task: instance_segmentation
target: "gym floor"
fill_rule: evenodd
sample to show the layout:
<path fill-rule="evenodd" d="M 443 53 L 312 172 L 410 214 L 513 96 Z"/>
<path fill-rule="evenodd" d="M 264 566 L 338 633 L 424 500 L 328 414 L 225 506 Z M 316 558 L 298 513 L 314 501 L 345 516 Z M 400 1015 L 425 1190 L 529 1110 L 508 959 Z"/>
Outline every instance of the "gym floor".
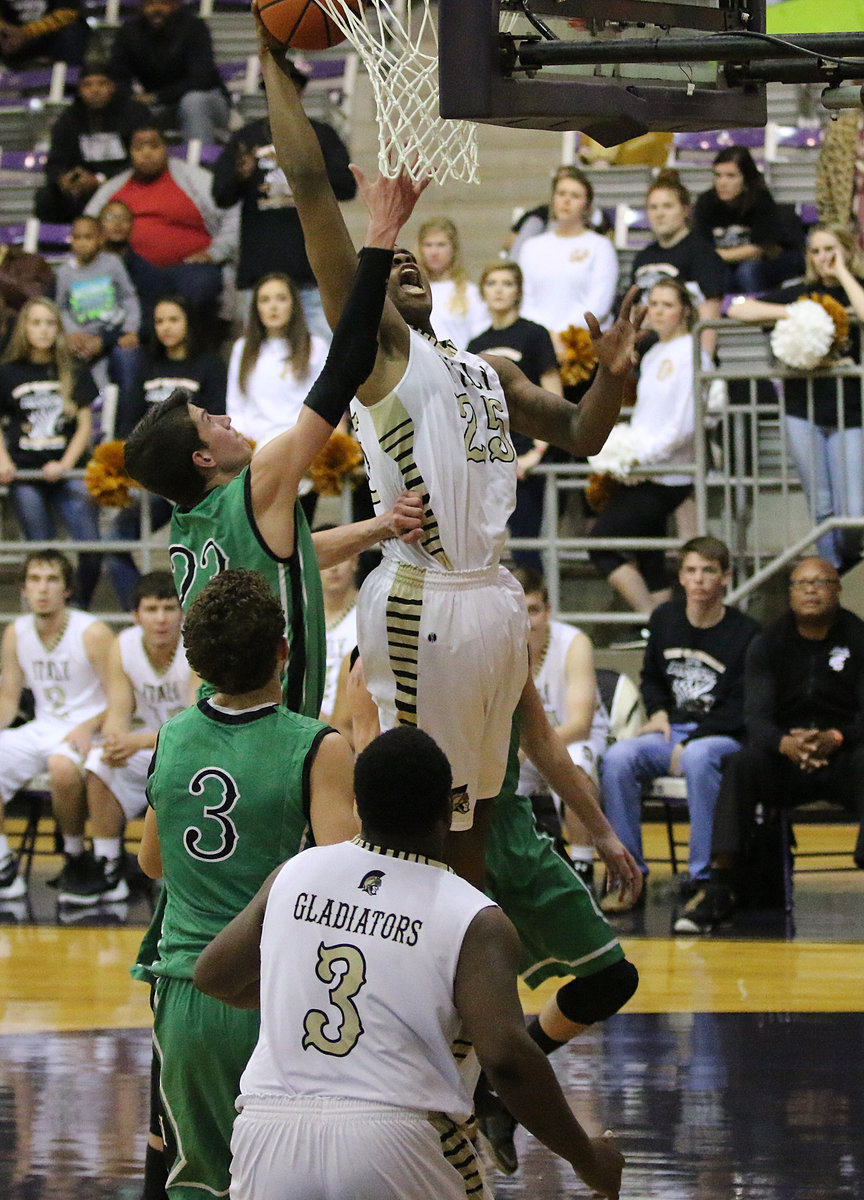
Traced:
<path fill-rule="evenodd" d="M 864 1197 L 864 1079 L 859 1068 L 864 1044 L 864 941 L 861 934 L 864 873 L 833 871 L 796 875 L 794 923 L 779 913 L 748 914 L 734 927 L 707 938 L 669 937 L 674 891 L 667 865 L 657 864 L 644 911 L 619 921 L 622 939 L 642 978 L 639 990 L 625 1011 L 552 1057 L 570 1103 L 591 1133 L 614 1128 L 628 1160 L 622 1198 L 677 1200 L 858 1200 Z M 0 1198 L 13 1200 L 138 1200 L 148 1101 L 149 1043 L 147 989 L 128 976 L 148 910 L 143 899 L 60 925 L 47 881 L 58 865 L 49 858 L 36 861 L 30 907 L 13 901 L 0 906 Z M 493 1179 L 498 1200 L 552 1200 L 584 1192 L 567 1166 L 521 1130 L 516 1134 L 521 1166 L 515 1177 Z M 849 845 L 855 837 L 846 826 L 807 829 L 807 845 Z M 555 982 L 522 994 L 526 1011 L 535 1011 Z M 663 853 L 660 826 L 648 830 L 649 852 Z"/>

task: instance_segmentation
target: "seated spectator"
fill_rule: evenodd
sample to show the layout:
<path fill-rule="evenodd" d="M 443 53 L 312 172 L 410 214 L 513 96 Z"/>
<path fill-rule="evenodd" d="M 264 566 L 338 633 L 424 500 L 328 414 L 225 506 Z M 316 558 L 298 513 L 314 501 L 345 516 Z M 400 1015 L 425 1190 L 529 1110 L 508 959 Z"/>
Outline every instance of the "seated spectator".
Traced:
<path fill-rule="evenodd" d="M 154 335 L 147 339 L 139 352 L 136 383 L 127 402 L 118 402 L 114 433 L 123 440 L 150 409 L 164 402 L 178 386 L 186 389 L 195 402 L 212 414 L 225 413 L 227 371 L 220 354 L 203 349 L 192 311 L 184 297 L 172 295 L 161 298 L 154 308 Z M 114 588 L 125 611 L 133 608 L 139 573 L 131 554 L 122 553 L 107 555 L 107 566 Z M 120 510 L 113 525 L 112 537 L 126 540 L 139 538 L 141 533 L 140 500 L 136 499 L 127 507 Z M 159 496 L 146 496 L 150 514 L 150 528 L 154 530 L 162 527 L 170 519 L 171 505 Z"/>
<path fill-rule="evenodd" d="M 61 519 L 70 538 L 91 541 L 100 539 L 96 509 L 81 479 L 68 479 L 68 472 L 83 465 L 89 453 L 92 423 L 91 408 L 99 393 L 89 369 L 77 363 L 69 350 L 57 307 L 50 301 L 37 297 L 23 306 L 0 367 L 0 417 L 4 422 L 0 450 L 0 483 L 11 486 L 12 505 L 26 540 L 50 540 L 56 537 L 56 517 Z M 83 551 L 79 556 L 76 595 L 81 608 L 89 607 L 100 574 L 100 555 Z M 39 470 L 42 478 L 34 483 L 15 480 L 18 469 Z"/>
<path fill-rule="evenodd" d="M 323 310 L 317 286 L 306 252 L 302 230 L 292 195 L 283 171 L 277 166 L 269 118 L 265 115 L 233 133 L 214 166 L 213 196 L 217 204 L 227 209 L 240 202 L 240 244 L 236 287 L 245 294 L 266 273 L 279 272 L 288 276 L 299 292 L 310 332 L 329 343 L 331 335 Z M 329 180 L 337 201 L 352 200 L 356 194 L 356 182 L 349 168 L 349 154 L 338 134 L 326 123 L 310 120 L 320 146 Z M 301 96 L 309 78 L 291 59 L 286 59 L 286 69 Z"/>
<path fill-rule="evenodd" d="M 692 493 L 692 477 L 678 473 L 652 475 L 639 481 L 639 467 L 691 462 L 694 454 L 693 329 L 697 316 L 691 295 L 682 281 L 673 279 L 655 285 L 650 292 L 646 325 L 659 337 L 641 360 L 636 402 L 628 425 L 616 426 L 601 453 L 589 460 L 597 473 L 611 472 L 620 479 L 592 526 L 590 536 L 600 544 L 609 537 L 665 537 L 668 518 Z M 649 612 L 670 597 L 664 550 L 633 551 L 633 563 L 627 552 L 601 548 L 588 551 L 593 564 L 635 611 Z M 621 440 L 628 443 L 622 451 Z"/>
<path fill-rule="evenodd" d="M 761 291 L 798 275 L 803 268 L 803 230 L 796 216 L 776 204 L 748 149 L 740 146 L 730 146 L 718 152 L 713 163 L 714 186 L 698 197 L 693 216 L 693 225 L 696 232 L 713 242 L 717 252 L 729 268 L 731 289 L 749 293 Z"/>
<path fill-rule="evenodd" d="M 222 286 L 221 265 L 236 257 L 238 233 L 238 209 L 221 210 L 212 199 L 212 175 L 204 169 L 181 160 L 169 159 L 167 146 L 160 130 L 140 128 L 132 136 L 130 148 L 132 167 L 104 183 L 87 204 L 86 214 L 98 216 L 109 200 L 122 200 L 134 218 L 129 240 L 132 250 L 161 272 L 161 291 L 174 290 L 183 293 L 197 309 L 205 309 L 213 319 Z"/>
<path fill-rule="evenodd" d="M 524 590 L 529 621 L 528 638 L 532 675 L 539 698 L 550 724 L 566 747 L 572 761 L 596 784 L 600 761 L 606 749 L 609 730 L 609 716 L 597 690 L 592 644 L 588 636 L 573 626 L 552 619 L 546 584 L 541 573 L 518 567 L 513 574 Z M 565 824 L 569 849 L 564 851 L 562 836 L 562 810 L 560 798 L 552 792 L 545 778 L 529 758 L 521 761 L 517 793 L 531 799 L 538 828 L 552 836 L 562 851 L 569 856 L 574 868 L 588 885 L 593 881 L 593 843 L 590 834 L 571 812 L 566 815 Z"/>
<path fill-rule="evenodd" d="M 673 927 L 676 933 L 709 933 L 734 913 L 737 890 L 736 867 L 752 826 L 757 802 L 767 809 L 785 808 L 820 799 L 836 800 L 864 821 L 864 621 L 840 605 L 840 575 L 830 563 L 816 556 L 802 559 L 790 574 L 790 611 L 762 631 L 751 644 L 746 657 L 744 714 L 747 744 L 724 764 L 722 787 L 714 815 L 710 880 L 687 904 Z M 864 870 L 864 836 L 860 832 L 854 854 L 855 864 Z"/>
<path fill-rule="evenodd" d="M 154 266 L 132 249 L 130 242 L 134 220 L 128 205 L 119 200 L 109 200 L 98 215 L 105 248 L 120 258 L 135 288 L 142 309 L 141 334 L 152 335 L 154 306 L 158 299 L 173 290 L 168 270 Z"/>
<path fill-rule="evenodd" d="M 20 311 L 27 300 L 39 296 L 53 296 L 55 283 L 54 270 L 41 255 L 24 251 L 21 247 L 0 242 L 0 354 L 4 351 Z"/>
<path fill-rule="evenodd" d="M 120 401 L 127 403 L 134 383 L 141 312 L 137 295 L 123 264 L 116 255 L 105 250 L 99 220 L 95 217 L 81 216 L 75 219 L 72 230 L 72 258 L 57 270 L 56 298 L 70 350 L 79 361 L 90 366 L 97 384 L 102 388 L 111 380 L 118 385 Z"/>
<path fill-rule="evenodd" d="M 83 67 L 72 104 L 62 111 L 52 127 L 50 145 L 45 168 L 46 184 L 37 191 L 34 202 L 35 214 L 43 222 L 69 223 L 82 214 L 87 203 L 101 184 L 127 167 L 129 159 L 129 143 L 134 130 L 153 121 L 152 115 L 146 106 L 119 91 L 112 70 L 106 61 L 91 59 Z"/>
<path fill-rule="evenodd" d="M 181 0 L 142 0 L 141 12 L 127 18 L 116 33 L 112 49 L 112 66 L 119 80 L 127 85 L 138 84 L 142 90 L 138 98 L 150 106 L 162 124 L 178 122 L 183 140 L 197 139 L 211 145 L 226 128 L 230 110 L 229 98 L 215 64 L 210 33 L 204 20 L 184 7 Z"/>
<path fill-rule="evenodd" d="M 728 290 L 728 268 L 714 249 L 713 242 L 690 228 L 691 199 L 689 191 L 681 182 L 677 170 L 660 170 L 648 190 L 645 203 L 648 222 L 656 240 L 639 251 L 634 258 L 630 281 L 641 289 L 643 303 L 647 301 L 651 289 L 656 283 L 670 279 L 681 279 L 691 293 L 697 308 L 699 320 L 715 320 L 721 316 L 721 300 Z"/>
<path fill-rule="evenodd" d="M 147 805 L 145 785 L 160 726 L 193 702 L 193 676 L 186 659 L 181 637 L 182 613 L 170 572 L 158 571 L 142 577 L 137 584 L 133 613 L 135 625 L 122 631 L 111 646 L 107 670 L 107 707 L 102 728 L 103 742 L 91 750 L 85 761 L 87 806 L 94 849 L 88 872 L 83 872 L 61 891 L 58 898 L 62 904 L 83 905 L 124 900 L 130 895 L 123 860 L 123 837 L 127 821 L 142 815 Z"/>
<path fill-rule="evenodd" d="M 523 243 L 518 259 L 524 278 L 523 312 L 526 317 L 543 325 L 550 331 L 560 361 L 564 349 L 560 334 L 570 326 L 586 327 L 584 312 L 591 311 L 604 329 L 610 324 L 618 277 L 617 255 L 609 239 L 594 231 L 589 224 L 594 191 L 586 174 L 577 168 L 566 166 L 558 169 L 554 177 L 552 199 L 553 228 Z"/>
<path fill-rule="evenodd" d="M 442 341 L 451 341 L 460 351 L 466 349 L 469 341 L 488 326 L 489 313 L 475 284 L 469 280 L 462 261 L 459 237 L 456 225 L 447 217 L 438 217 L 425 220 L 420 228 L 418 238 L 418 262 L 429 278 L 434 309 L 434 327 L 437 338 Z"/>
<path fill-rule="evenodd" d="M 359 559 L 357 555 L 321 570 L 321 579 L 324 603 L 324 616 L 326 632 L 326 657 L 324 691 L 320 719 L 326 723 L 333 724 L 353 745 L 353 733 L 349 714 L 340 712 L 337 720 L 337 696 L 343 662 L 357 644 L 356 624 L 357 576 Z M 316 526 L 316 531 L 335 528 L 331 525 Z"/>
<path fill-rule="evenodd" d="M 83 848 L 86 812 L 83 765 L 104 716 L 107 664 L 113 637 L 104 623 L 66 606 L 72 587 L 72 566 L 66 557 L 55 550 L 41 550 L 26 555 L 22 598 L 30 612 L 7 625 L 2 638 L 0 693 L 0 810 L 36 774 L 48 770 L 53 810 L 63 841 L 64 865 L 59 882 L 62 889 L 87 874 L 89 857 Z M 0 825 L 0 900 L 23 896 L 28 888 Z M 23 687 L 29 688 L 34 696 L 35 719 L 15 729 L 9 728 L 17 713 Z"/>
<path fill-rule="evenodd" d="M 522 296 L 522 272 L 516 263 L 502 262 L 488 265 L 481 274 L 480 288 L 491 319 L 491 326 L 469 342 L 468 349 L 475 354 L 493 354 L 515 362 L 531 382 L 557 394 L 562 395 L 562 385 L 554 347 L 547 329 L 520 316 Z M 510 436 L 518 456 L 516 505 L 507 525 L 513 537 L 538 537 L 542 525 L 545 478 L 530 473 L 542 460 L 548 445 L 511 430 Z M 514 549 L 510 552 L 516 565 L 542 571 L 542 559 L 539 551 Z"/>
<path fill-rule="evenodd" d="M 89 37 L 89 28 L 81 13 L 79 0 L 0 0 L 0 60 L 4 65 L 18 68 L 40 58 L 76 65 L 83 61 Z"/>
<path fill-rule="evenodd" d="M 672 600 L 652 612 L 641 678 L 641 688 L 648 720 L 637 737 L 616 742 L 606 753 L 601 766 L 602 805 L 611 824 L 647 878 L 648 868 L 642 852 L 641 797 L 643 785 L 657 777 L 670 774 L 685 777 L 690 815 L 689 876 L 684 892 L 691 896 L 708 877 L 713 814 L 720 785 L 722 763 L 739 748 L 743 736 L 744 664 L 746 650 L 759 628 L 753 620 L 723 600 L 730 578 L 728 548 L 716 538 L 702 535 L 683 545 L 679 578 L 685 598 Z M 600 904 L 605 912 L 621 914 L 643 904 L 644 888 L 637 898 L 626 892 L 608 894 Z"/>
<path fill-rule="evenodd" d="M 864 512 L 864 444 L 860 379 L 844 377 L 839 394 L 836 380 L 818 371 L 809 380 L 801 373 L 783 381 L 786 437 L 815 523 L 820 523 L 833 515 L 863 516 Z M 827 294 L 852 311 L 858 322 L 864 320 L 864 287 L 857 248 L 847 227 L 816 225 L 808 235 L 805 280 L 765 294 L 758 299 L 742 297 L 730 306 L 729 316 L 743 321 L 777 321 L 788 315 L 788 306 L 816 294 Z M 837 529 L 822 535 L 816 543 L 819 554 L 842 573 L 861 561 L 861 530 Z M 854 321 L 849 330 L 849 356 L 857 364 L 861 357 L 860 325 Z M 813 405 L 811 422 L 807 391 L 812 389 Z"/>

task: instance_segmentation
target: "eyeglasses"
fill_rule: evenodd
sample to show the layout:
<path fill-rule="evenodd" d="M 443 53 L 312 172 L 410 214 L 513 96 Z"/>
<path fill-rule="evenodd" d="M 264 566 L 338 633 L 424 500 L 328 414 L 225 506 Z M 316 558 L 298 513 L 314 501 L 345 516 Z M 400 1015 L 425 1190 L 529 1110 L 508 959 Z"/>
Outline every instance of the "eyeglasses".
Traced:
<path fill-rule="evenodd" d="M 790 582 L 790 588 L 795 590 L 802 591 L 808 588 L 814 588 L 823 591 L 828 591 L 839 583 L 836 579 L 824 578 L 814 578 L 810 579 L 795 580 Z"/>

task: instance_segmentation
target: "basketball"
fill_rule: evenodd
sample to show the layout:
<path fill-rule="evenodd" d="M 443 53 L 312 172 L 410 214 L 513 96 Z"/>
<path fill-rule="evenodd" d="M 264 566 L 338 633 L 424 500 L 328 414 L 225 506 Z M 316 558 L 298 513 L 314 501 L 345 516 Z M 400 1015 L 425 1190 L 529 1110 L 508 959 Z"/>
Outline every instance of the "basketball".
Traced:
<path fill-rule="evenodd" d="M 259 15 L 268 32 L 282 44 L 301 50 L 324 50 L 343 41 L 345 36 L 338 26 L 314 0 L 263 0 L 258 7 Z M 341 0 L 346 7 L 358 13 L 362 10 L 362 0 Z"/>

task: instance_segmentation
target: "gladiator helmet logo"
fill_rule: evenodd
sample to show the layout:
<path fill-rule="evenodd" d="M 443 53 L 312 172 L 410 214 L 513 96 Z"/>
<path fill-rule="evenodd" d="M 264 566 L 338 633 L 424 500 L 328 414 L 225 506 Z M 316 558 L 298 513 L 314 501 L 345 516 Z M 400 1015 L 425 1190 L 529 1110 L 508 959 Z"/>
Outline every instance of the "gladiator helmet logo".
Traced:
<path fill-rule="evenodd" d="M 377 870 L 373 870 L 366 873 L 358 886 L 359 890 L 362 890 L 371 895 L 376 895 L 382 885 L 384 876 L 384 872 Z"/>

